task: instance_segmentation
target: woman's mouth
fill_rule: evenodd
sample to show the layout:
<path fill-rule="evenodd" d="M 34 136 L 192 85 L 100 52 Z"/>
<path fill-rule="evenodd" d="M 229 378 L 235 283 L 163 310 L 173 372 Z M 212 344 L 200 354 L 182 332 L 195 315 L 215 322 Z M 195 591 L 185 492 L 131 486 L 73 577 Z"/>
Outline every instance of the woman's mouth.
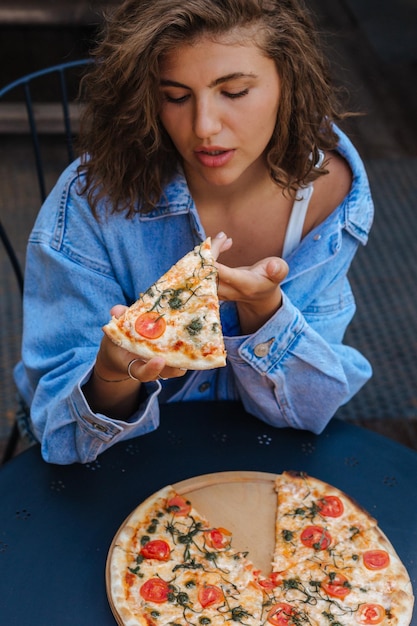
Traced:
<path fill-rule="evenodd" d="M 223 166 L 229 162 L 232 158 L 234 154 L 234 149 L 210 148 L 200 148 L 195 150 L 195 154 L 198 161 L 203 165 L 207 167 L 219 167 Z"/>

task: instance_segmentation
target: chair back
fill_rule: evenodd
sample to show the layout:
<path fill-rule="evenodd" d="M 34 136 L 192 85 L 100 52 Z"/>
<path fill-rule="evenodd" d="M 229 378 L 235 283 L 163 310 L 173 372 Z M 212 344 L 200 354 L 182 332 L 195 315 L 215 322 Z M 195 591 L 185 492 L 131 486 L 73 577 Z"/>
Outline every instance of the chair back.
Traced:
<path fill-rule="evenodd" d="M 0 89 L 0 171 L 0 251 L 6 254 L 0 254 L 0 289 L 7 297 L 1 297 L 0 313 L 3 319 L 13 317 L 13 328 L 4 331 L 7 335 L 0 343 L 0 373 L 3 384 L 0 393 L 0 438 L 4 439 L 5 421 L 13 426 L 2 460 L 2 463 L 12 456 L 18 443 L 18 433 L 16 424 L 13 420 L 16 397 L 12 374 L 13 367 L 20 357 L 21 329 L 21 302 L 24 281 L 23 272 L 26 244 L 36 214 L 62 169 L 75 158 L 74 140 L 79 128 L 79 116 L 81 104 L 79 97 L 79 82 L 91 59 L 81 59 L 56 65 L 25 75 Z"/>

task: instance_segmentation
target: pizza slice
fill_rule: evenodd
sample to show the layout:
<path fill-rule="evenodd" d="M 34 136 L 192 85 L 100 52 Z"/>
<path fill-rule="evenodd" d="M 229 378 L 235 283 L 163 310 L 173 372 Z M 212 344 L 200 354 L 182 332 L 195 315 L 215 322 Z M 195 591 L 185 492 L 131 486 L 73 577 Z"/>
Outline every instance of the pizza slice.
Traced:
<path fill-rule="evenodd" d="M 277 499 L 276 544 L 273 562 L 273 577 L 274 585 L 269 592 L 272 602 L 277 598 L 291 617 L 288 623 L 322 624 L 347 626 L 351 624 L 380 624 L 384 626 L 408 626 L 411 620 L 414 599 L 409 575 L 390 542 L 378 526 L 377 521 L 352 499 L 340 490 L 324 482 L 300 472 L 285 472 L 276 478 Z"/>
<path fill-rule="evenodd" d="M 162 356 L 168 366 L 196 370 L 203 370 L 226 366 L 226 354 L 221 327 L 217 289 L 218 274 L 211 251 L 211 240 L 209 237 L 182 258 L 150 287 L 118 318 L 113 317 L 103 328 L 104 333 L 116 344 L 146 360 L 156 356 Z"/>
<path fill-rule="evenodd" d="M 135 509 L 116 536 L 108 563 L 108 585 L 112 607 L 121 624 L 132 626 L 154 626 L 192 624 L 209 624 L 213 626 L 223 626 L 237 622 L 249 626 L 260 626 L 264 591 L 256 584 L 257 573 L 245 554 L 233 549 L 231 533 L 223 528 L 213 528 L 186 498 L 176 493 L 172 486 L 167 486 L 149 498 Z"/>
<path fill-rule="evenodd" d="M 337 559 L 338 544 L 343 541 L 357 547 L 361 544 L 364 532 L 377 526 L 377 521 L 342 491 L 302 472 L 287 471 L 277 476 L 276 483 L 278 513 L 276 523 L 276 546 L 273 564 L 275 571 L 286 570 L 302 560 L 319 554 L 321 560 L 327 559 L 333 562 Z"/>

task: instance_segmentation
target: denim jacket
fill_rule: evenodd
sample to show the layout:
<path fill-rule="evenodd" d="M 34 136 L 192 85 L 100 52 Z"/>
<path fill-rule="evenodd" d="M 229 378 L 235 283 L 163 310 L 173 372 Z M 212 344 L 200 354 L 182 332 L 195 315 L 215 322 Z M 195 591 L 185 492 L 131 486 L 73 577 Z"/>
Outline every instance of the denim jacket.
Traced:
<path fill-rule="evenodd" d="M 345 135 L 339 131 L 338 150 L 349 163 L 353 174 L 353 183 L 349 194 L 327 219 L 308 234 L 288 257 L 289 273 L 282 285 L 283 305 L 259 330 L 250 335 L 241 335 L 235 303 L 221 302 L 221 316 L 227 354 L 227 366 L 221 369 L 188 372 L 183 378 L 146 383 L 147 397 L 126 422 L 91 411 L 81 389 L 91 374 L 102 335 L 102 327 L 109 319 L 110 308 L 117 303 L 130 304 L 175 262 L 206 237 L 183 175 L 179 174 L 166 188 L 163 198 L 153 212 L 128 219 L 122 214 L 106 215 L 105 207 L 99 207 L 99 219 L 95 220 L 85 197 L 77 193 L 78 178 L 75 161 L 62 175 L 41 209 L 28 242 L 25 283 L 22 361 L 15 367 L 15 381 L 22 396 L 30 408 L 34 433 L 41 442 L 44 460 L 56 463 L 89 462 L 112 444 L 149 432 L 159 426 L 159 403 L 196 400 L 240 400 L 248 412 L 276 427 L 292 427 L 320 433 L 339 407 L 350 399 L 371 376 L 371 366 L 359 352 L 343 343 L 344 333 L 355 312 L 355 302 L 347 277 L 348 270 L 359 244 L 366 244 L 373 217 L 373 206 L 365 170 L 357 152 Z"/>

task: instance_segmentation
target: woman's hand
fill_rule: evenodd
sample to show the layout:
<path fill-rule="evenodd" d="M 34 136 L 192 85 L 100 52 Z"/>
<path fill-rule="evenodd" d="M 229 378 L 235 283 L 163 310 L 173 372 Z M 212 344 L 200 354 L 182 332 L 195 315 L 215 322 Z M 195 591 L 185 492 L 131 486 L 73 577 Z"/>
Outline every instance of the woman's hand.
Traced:
<path fill-rule="evenodd" d="M 146 362 L 134 354 L 114 344 L 108 337 L 104 335 L 100 345 L 92 375 L 83 387 L 84 394 L 92 410 L 97 413 L 102 413 L 116 419 L 126 420 L 136 411 L 140 402 L 140 391 L 142 383 L 163 379 L 182 376 L 187 372 L 183 369 L 167 367 L 163 358 L 155 357 Z M 122 305 L 117 305 L 111 309 L 111 314 L 117 317 L 123 314 L 127 307 Z"/>
<path fill-rule="evenodd" d="M 284 260 L 278 257 L 270 257 L 263 259 L 251 266 L 234 268 L 229 267 L 216 262 L 219 274 L 219 285 L 218 290 L 219 298 L 223 300 L 235 301 L 237 304 L 242 331 L 245 335 L 255 331 L 265 323 L 280 307 L 282 303 L 282 294 L 280 285 L 288 273 L 288 265 Z M 222 252 L 230 248 L 233 242 L 222 233 L 214 237 L 212 245 L 213 254 L 215 258 Z"/>
<path fill-rule="evenodd" d="M 159 378 L 165 379 L 175 377 L 183 376 L 187 370 L 165 366 L 165 360 L 161 357 L 155 357 L 147 361 L 142 359 L 133 353 L 126 350 L 114 344 L 107 336 L 103 336 L 98 354 L 95 368 L 99 377 L 111 380 L 116 380 L 124 377 L 128 378 L 128 367 L 130 362 L 135 361 L 130 367 L 130 374 L 136 379 L 141 382 L 148 382 L 156 380 Z M 127 307 L 123 305 L 116 305 L 111 309 L 110 314 L 118 318 L 123 314 Z"/>

